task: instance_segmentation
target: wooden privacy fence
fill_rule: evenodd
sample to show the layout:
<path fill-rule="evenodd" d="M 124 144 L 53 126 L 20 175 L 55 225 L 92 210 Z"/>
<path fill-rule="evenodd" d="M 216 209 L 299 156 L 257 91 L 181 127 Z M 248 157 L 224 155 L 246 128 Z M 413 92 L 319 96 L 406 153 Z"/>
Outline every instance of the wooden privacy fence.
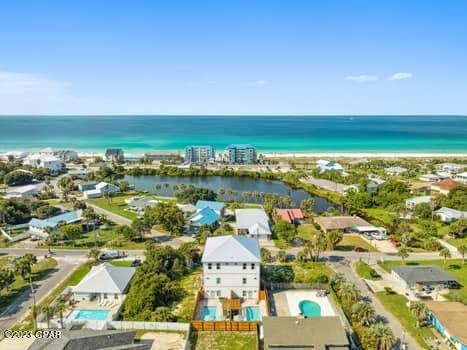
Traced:
<path fill-rule="evenodd" d="M 191 321 L 191 329 L 195 331 L 233 331 L 248 332 L 257 331 L 257 322 L 249 321 L 232 321 L 228 320 L 224 321 L 197 321 L 193 320 L 195 321 Z"/>

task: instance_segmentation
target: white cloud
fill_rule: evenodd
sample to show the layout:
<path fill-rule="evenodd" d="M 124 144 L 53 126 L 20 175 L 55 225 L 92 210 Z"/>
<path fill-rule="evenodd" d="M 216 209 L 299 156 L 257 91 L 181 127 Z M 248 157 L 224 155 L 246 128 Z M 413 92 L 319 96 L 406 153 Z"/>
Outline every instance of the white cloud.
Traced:
<path fill-rule="evenodd" d="M 374 75 L 367 75 L 363 74 L 365 75 L 355 75 L 357 76 L 352 75 L 346 76 L 344 79 L 346 80 L 359 82 L 363 82 L 374 81 L 378 80 L 378 76 Z"/>
<path fill-rule="evenodd" d="M 257 79 L 254 83 L 253 81 L 253 85 L 258 86 L 264 86 L 270 84 L 270 81 L 262 79 L 258 80 Z"/>
<path fill-rule="evenodd" d="M 70 90 L 71 84 L 67 82 L 51 79 L 40 75 L 27 73 L 0 70 L 0 113 L 22 114 L 35 113 L 48 113 L 54 111 L 58 108 L 75 105 L 79 102 L 77 98 L 73 96 Z"/>
<path fill-rule="evenodd" d="M 405 72 L 399 72 L 394 74 L 388 79 L 391 80 L 400 80 L 412 78 L 414 76 L 413 73 Z"/>

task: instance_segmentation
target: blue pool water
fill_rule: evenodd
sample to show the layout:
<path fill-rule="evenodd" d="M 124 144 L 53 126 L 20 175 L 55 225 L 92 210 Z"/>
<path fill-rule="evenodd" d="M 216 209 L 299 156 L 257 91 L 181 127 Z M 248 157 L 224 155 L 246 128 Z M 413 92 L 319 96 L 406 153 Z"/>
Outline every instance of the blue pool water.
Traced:
<path fill-rule="evenodd" d="M 75 320 L 106 320 L 107 317 L 110 312 L 109 310 L 100 310 L 84 309 L 80 309 L 82 310 L 78 310 L 74 317 Z"/>
<path fill-rule="evenodd" d="M 245 310 L 246 317 L 247 321 L 259 321 L 260 319 L 260 315 L 259 308 L 257 307 L 246 307 Z"/>
<path fill-rule="evenodd" d="M 299 308 L 303 316 L 312 317 L 322 316 L 321 315 L 321 310 L 320 306 L 316 303 L 312 301 L 308 300 L 304 300 L 299 303 Z"/>
<path fill-rule="evenodd" d="M 215 306 L 206 306 L 208 307 L 204 307 L 203 310 L 202 316 L 203 320 L 215 320 L 216 318 L 217 311 Z"/>

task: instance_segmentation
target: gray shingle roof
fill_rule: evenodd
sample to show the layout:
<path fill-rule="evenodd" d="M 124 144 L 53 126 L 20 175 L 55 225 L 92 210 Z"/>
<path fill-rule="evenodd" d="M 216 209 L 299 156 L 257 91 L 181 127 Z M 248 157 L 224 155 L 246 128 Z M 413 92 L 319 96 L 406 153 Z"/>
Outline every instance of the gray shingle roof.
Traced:
<path fill-rule="evenodd" d="M 398 266 L 393 268 L 393 271 L 397 273 L 404 281 L 409 284 L 435 282 L 447 282 L 449 281 L 456 282 L 456 279 L 450 274 L 445 271 L 439 267 L 434 265 L 421 265 L 417 266 Z"/>

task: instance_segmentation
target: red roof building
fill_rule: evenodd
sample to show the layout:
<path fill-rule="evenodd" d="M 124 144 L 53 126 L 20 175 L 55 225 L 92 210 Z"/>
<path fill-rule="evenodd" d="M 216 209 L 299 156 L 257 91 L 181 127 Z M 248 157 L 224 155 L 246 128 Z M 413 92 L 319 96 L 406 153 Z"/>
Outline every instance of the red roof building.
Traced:
<path fill-rule="evenodd" d="M 276 209 L 276 217 L 280 217 L 283 220 L 289 223 L 298 223 L 296 222 L 305 218 L 301 209 L 295 208 L 297 209 Z"/>

